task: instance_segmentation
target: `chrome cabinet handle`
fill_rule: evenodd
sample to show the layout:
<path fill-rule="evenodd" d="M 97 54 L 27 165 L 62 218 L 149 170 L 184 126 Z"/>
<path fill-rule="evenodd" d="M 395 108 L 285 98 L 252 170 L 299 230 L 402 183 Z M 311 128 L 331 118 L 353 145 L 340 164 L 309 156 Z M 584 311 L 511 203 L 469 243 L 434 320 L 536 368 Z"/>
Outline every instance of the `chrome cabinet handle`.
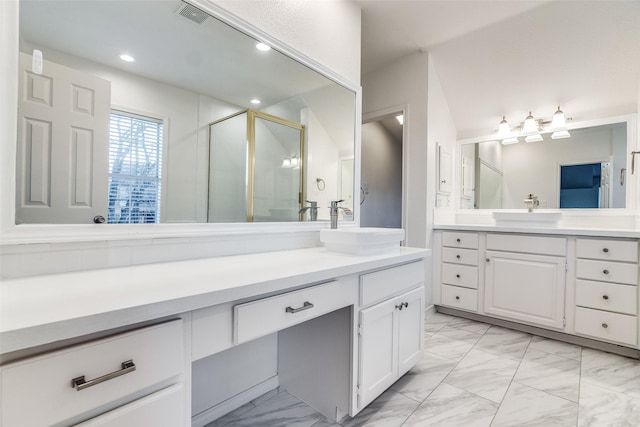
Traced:
<path fill-rule="evenodd" d="M 129 361 L 122 362 L 120 370 L 104 375 L 88 381 L 85 380 L 85 376 L 80 376 L 75 378 L 71 380 L 71 386 L 79 391 L 93 386 L 98 384 L 112 379 L 126 374 L 132 372 L 136 370 L 136 364 L 131 360 L 127 360 Z"/>
<path fill-rule="evenodd" d="M 456 241 L 457 243 L 461 243 L 461 239 L 459 238 L 457 238 Z"/>
<path fill-rule="evenodd" d="M 601 297 L 605 300 L 608 300 L 609 299 L 608 295 L 604 295 Z"/>
<path fill-rule="evenodd" d="M 288 313 L 292 313 L 293 314 L 309 309 L 313 308 L 314 306 L 313 304 L 307 301 L 305 301 L 302 307 L 296 308 L 295 309 L 290 306 L 286 307 L 285 311 Z"/>
<path fill-rule="evenodd" d="M 606 248 L 604 248 L 601 250 L 605 253 L 608 253 L 609 251 L 609 249 L 605 247 Z"/>
<path fill-rule="evenodd" d="M 609 274 L 609 270 L 608 269 L 604 269 L 603 272 L 606 276 L 607 275 Z"/>
<path fill-rule="evenodd" d="M 460 278 L 461 277 L 460 274 L 456 274 L 456 278 Z"/>
<path fill-rule="evenodd" d="M 458 296 L 455 297 L 456 300 L 460 300 L 460 297 Z"/>
<path fill-rule="evenodd" d="M 456 255 L 456 257 L 458 260 L 462 258 L 461 257 L 458 253 L 458 255 Z"/>
<path fill-rule="evenodd" d="M 601 326 L 606 329 L 607 327 L 608 329 L 608 324 L 606 323 L 602 323 L 602 325 Z"/>
<path fill-rule="evenodd" d="M 93 222 L 96 224 L 102 224 L 106 222 L 106 219 L 101 215 L 97 215 L 93 217 Z"/>

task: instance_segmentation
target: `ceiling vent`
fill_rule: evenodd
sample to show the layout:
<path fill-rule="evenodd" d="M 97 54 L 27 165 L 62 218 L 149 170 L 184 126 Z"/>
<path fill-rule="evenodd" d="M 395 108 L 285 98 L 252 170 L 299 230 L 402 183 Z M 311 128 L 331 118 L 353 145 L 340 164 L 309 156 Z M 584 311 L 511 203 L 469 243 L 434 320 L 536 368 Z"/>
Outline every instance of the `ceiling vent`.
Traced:
<path fill-rule="evenodd" d="M 201 10 L 190 4 L 182 2 L 181 6 L 177 9 L 176 13 L 198 24 L 202 24 L 209 16 L 207 13 Z"/>

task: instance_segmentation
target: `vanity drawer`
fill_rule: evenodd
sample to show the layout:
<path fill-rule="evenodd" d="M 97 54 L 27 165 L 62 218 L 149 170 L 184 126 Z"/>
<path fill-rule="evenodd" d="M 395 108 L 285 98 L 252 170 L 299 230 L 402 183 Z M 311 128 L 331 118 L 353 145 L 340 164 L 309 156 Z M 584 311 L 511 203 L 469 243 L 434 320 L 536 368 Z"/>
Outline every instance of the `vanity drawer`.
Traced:
<path fill-rule="evenodd" d="M 627 284 L 632 285 L 638 285 L 638 264 L 623 263 L 610 261 L 604 261 L 576 259 L 576 274 L 577 278 Z"/>
<path fill-rule="evenodd" d="M 366 274 L 360 276 L 360 304 L 363 306 L 378 302 L 404 291 L 424 283 L 424 261 L 418 261 Z"/>
<path fill-rule="evenodd" d="M 582 280 L 576 280 L 576 298 L 575 303 L 580 306 L 604 310 L 633 315 L 637 315 L 637 292 L 638 288 L 635 286 L 597 282 Z"/>
<path fill-rule="evenodd" d="M 155 386 L 159 388 L 175 381 L 172 379 L 183 372 L 183 327 L 181 319 L 159 325 L 137 330 L 27 359 L 3 367 L 1 373 L 2 426 L 59 425 L 72 418 L 100 409 L 116 401 L 120 402 L 141 391 L 148 393 Z M 87 384 L 93 384 L 92 380 L 116 372 L 120 375 L 81 389 L 72 386 L 72 380 L 84 375 Z M 132 361 L 136 368 L 124 370 L 126 361 Z"/>
<path fill-rule="evenodd" d="M 442 304 L 448 306 L 473 311 L 477 311 L 478 301 L 477 294 L 477 290 L 459 287 L 456 286 L 442 285 L 441 292 Z"/>
<path fill-rule="evenodd" d="M 537 254 L 555 256 L 566 256 L 567 248 L 567 239 L 563 237 L 531 236 L 527 235 L 502 234 L 487 234 L 487 249 L 492 250 L 512 252 L 519 252 L 531 254 Z"/>
<path fill-rule="evenodd" d="M 286 328 L 322 315 L 354 303 L 348 296 L 349 295 L 339 281 L 333 281 L 328 283 L 317 285 L 307 288 L 234 306 L 234 343 L 239 344 Z"/>
<path fill-rule="evenodd" d="M 479 245 L 479 241 L 478 234 L 474 233 L 456 232 L 442 232 L 442 245 L 449 247 L 457 247 L 462 248 L 477 249 Z"/>
<path fill-rule="evenodd" d="M 442 266 L 442 283 L 452 285 L 476 289 L 478 288 L 478 269 L 477 267 L 443 263 Z"/>
<path fill-rule="evenodd" d="M 575 315 L 575 333 L 614 342 L 626 344 L 634 346 L 637 345 L 637 337 L 638 317 L 614 313 L 586 308 L 577 307 Z"/>
<path fill-rule="evenodd" d="M 442 250 L 442 261 L 450 263 L 471 265 L 478 266 L 478 250 L 468 249 L 453 248 L 443 247 Z"/>
<path fill-rule="evenodd" d="M 638 241 L 594 239 L 576 239 L 576 256 L 579 258 L 585 258 L 601 260 L 607 260 L 629 262 L 638 262 Z"/>

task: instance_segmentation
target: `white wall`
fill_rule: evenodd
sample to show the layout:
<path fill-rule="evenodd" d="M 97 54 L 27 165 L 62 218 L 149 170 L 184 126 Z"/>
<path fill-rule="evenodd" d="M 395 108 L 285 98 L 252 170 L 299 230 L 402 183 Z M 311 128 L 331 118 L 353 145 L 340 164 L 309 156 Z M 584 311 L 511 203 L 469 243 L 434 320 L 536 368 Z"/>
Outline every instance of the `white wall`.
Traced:
<path fill-rule="evenodd" d="M 403 58 L 381 69 L 362 76 L 363 96 L 363 115 L 372 114 L 393 107 L 406 107 L 404 122 L 406 139 L 404 143 L 406 164 L 404 164 L 406 180 L 406 197 L 403 227 L 406 231 L 406 245 L 414 247 L 429 247 L 428 230 L 429 221 L 427 207 L 427 194 L 435 195 L 434 179 L 436 173 L 429 168 L 427 149 L 427 95 L 428 55 L 420 53 L 416 53 Z M 435 151 L 430 152 L 431 156 L 435 156 Z M 430 162 L 435 165 L 433 157 Z"/>
<path fill-rule="evenodd" d="M 362 175 L 361 184 L 368 186 L 368 192 L 361 207 L 360 223 L 362 227 L 382 227 L 401 228 L 402 208 L 402 140 L 397 140 L 379 122 L 373 122 L 362 125 L 362 142 L 361 147 Z"/>
<path fill-rule="evenodd" d="M 430 150 L 436 150 L 439 145 L 442 149 L 451 154 L 450 161 L 453 162 L 456 157 L 454 154 L 457 146 L 456 141 L 457 140 L 456 129 L 436 70 L 434 64 L 432 56 L 430 54 L 428 68 L 428 94 L 427 139 Z M 447 194 L 438 194 L 435 207 L 448 209 L 452 209 L 454 205 L 451 192 Z M 461 178 L 452 172 L 450 187 L 452 190 L 459 187 Z M 438 167 L 448 166 L 449 171 L 455 171 L 454 163 L 447 165 L 438 165 Z M 433 216 L 428 218 L 429 227 L 433 224 Z M 433 168 L 432 173 L 437 172 L 436 168 Z M 433 182 L 436 182 L 436 178 L 433 174 Z M 428 238 L 430 240 L 430 234 Z"/>

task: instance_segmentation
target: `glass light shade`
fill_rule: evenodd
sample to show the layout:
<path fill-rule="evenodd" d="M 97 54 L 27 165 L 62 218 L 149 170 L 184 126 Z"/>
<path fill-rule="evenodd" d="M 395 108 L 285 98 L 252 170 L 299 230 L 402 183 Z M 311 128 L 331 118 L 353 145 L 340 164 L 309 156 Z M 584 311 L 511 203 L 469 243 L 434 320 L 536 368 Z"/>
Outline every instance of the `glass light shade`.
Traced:
<path fill-rule="evenodd" d="M 543 141 L 543 136 L 538 133 L 536 134 L 527 136 L 524 140 L 528 143 L 534 142 L 538 142 Z"/>
<path fill-rule="evenodd" d="M 534 118 L 531 114 L 531 111 L 525 120 L 522 130 L 521 134 L 525 136 L 528 135 L 533 135 L 539 133 L 538 127 L 536 122 Z"/>
<path fill-rule="evenodd" d="M 554 132 L 551 134 L 551 138 L 555 140 L 556 139 L 561 139 L 570 138 L 571 135 L 570 134 L 568 131 L 564 130 L 565 131 L 560 131 Z"/>
<path fill-rule="evenodd" d="M 507 121 L 506 120 L 505 116 L 503 116 L 503 118 L 499 125 L 498 134 L 500 136 L 504 136 L 509 135 L 511 131 Z"/>
<path fill-rule="evenodd" d="M 558 106 L 558 110 L 554 113 L 550 127 L 551 130 L 566 130 L 566 122 L 564 114 L 560 109 Z"/>
<path fill-rule="evenodd" d="M 294 168 L 299 166 L 299 161 L 298 157 L 294 155 L 291 159 L 290 164 L 291 167 L 295 167 Z"/>
<path fill-rule="evenodd" d="M 404 119 L 403 115 L 399 115 L 395 117 L 401 126 L 402 124 L 403 126 L 403 120 L 404 122 L 403 117 Z"/>
<path fill-rule="evenodd" d="M 284 168 L 292 168 L 291 161 L 287 156 L 283 161 L 281 167 Z"/>
<path fill-rule="evenodd" d="M 501 143 L 504 145 L 508 145 L 518 143 L 519 141 L 517 137 L 510 137 L 512 138 L 507 138 L 502 140 Z"/>

